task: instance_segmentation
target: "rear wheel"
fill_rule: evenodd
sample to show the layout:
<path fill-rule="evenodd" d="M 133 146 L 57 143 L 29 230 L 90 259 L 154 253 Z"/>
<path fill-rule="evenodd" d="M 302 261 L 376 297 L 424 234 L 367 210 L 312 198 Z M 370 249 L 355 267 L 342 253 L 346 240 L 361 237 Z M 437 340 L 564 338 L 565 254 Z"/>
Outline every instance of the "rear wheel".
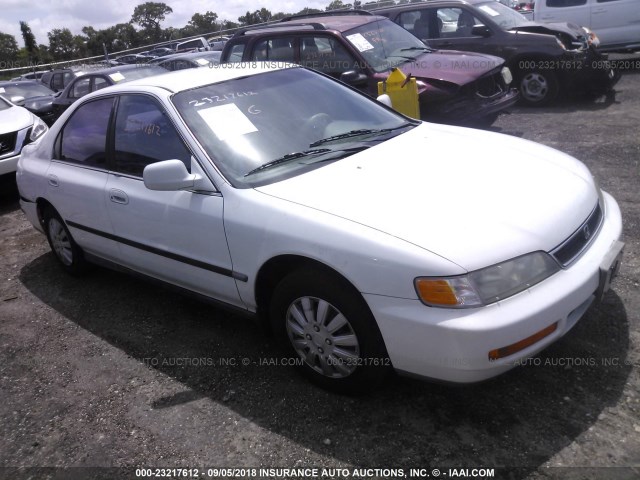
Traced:
<path fill-rule="evenodd" d="M 555 100 L 559 92 L 559 85 L 555 73 L 549 70 L 527 70 L 521 72 L 519 76 L 519 88 L 521 99 L 526 105 L 533 106 L 546 106 Z"/>
<path fill-rule="evenodd" d="M 325 388 L 343 393 L 357 394 L 371 390 L 380 384 L 391 371 L 391 365 L 378 327 L 362 296 L 349 284 L 339 277 L 320 270 L 296 271 L 284 278 L 275 289 L 271 304 L 270 315 L 273 328 L 290 353 L 301 360 L 301 371 L 313 382 Z"/>
<path fill-rule="evenodd" d="M 57 260 L 64 270 L 73 275 L 77 275 L 82 273 L 87 270 L 88 265 L 81 249 L 74 241 L 66 225 L 58 213 L 51 207 L 46 207 L 43 213 L 43 217 L 44 229 L 51 248 Z"/>

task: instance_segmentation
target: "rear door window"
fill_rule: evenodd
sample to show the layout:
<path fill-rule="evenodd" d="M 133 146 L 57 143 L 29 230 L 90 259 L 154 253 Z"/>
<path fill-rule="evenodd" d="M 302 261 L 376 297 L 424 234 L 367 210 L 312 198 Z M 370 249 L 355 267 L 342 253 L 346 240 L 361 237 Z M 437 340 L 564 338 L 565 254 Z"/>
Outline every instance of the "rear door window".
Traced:
<path fill-rule="evenodd" d="M 107 98 L 88 102 L 78 108 L 69 119 L 61 131 L 56 142 L 56 157 L 61 160 L 91 167 L 106 167 L 106 145 L 108 126 L 113 104 L 113 98 Z"/>

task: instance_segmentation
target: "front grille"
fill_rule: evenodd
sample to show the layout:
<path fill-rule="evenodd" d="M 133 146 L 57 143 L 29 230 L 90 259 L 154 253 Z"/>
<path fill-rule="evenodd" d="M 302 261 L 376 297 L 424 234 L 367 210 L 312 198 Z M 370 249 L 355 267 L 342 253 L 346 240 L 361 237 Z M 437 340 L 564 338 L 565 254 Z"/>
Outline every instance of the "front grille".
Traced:
<path fill-rule="evenodd" d="M 602 223 L 603 217 L 603 211 L 599 202 L 594 209 L 581 226 L 567 239 L 560 245 L 553 250 L 551 254 L 561 265 L 566 267 L 574 261 L 587 247 L 596 236 Z"/>
<path fill-rule="evenodd" d="M 504 81 L 500 72 L 500 69 L 498 71 L 479 79 L 475 82 L 476 95 L 477 95 L 483 98 L 491 98 L 501 94 L 505 91 L 504 86 Z"/>
<path fill-rule="evenodd" d="M 13 132 L 9 133 L 0 135 L 0 156 L 13 152 L 15 149 L 17 134 L 17 132 Z"/>

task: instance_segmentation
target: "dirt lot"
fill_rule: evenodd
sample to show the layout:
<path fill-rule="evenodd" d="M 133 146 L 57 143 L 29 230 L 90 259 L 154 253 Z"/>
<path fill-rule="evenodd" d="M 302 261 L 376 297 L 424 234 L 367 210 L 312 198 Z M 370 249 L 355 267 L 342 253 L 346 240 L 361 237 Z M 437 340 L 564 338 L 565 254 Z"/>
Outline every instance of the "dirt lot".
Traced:
<path fill-rule="evenodd" d="M 296 375 L 292 367 L 273 364 L 280 357 L 271 339 L 250 321 L 124 275 L 98 268 L 84 279 L 68 278 L 56 265 L 43 236 L 29 225 L 20 211 L 15 190 L 5 191 L 0 201 L 0 478 L 136 478 L 135 469 L 89 469 L 85 467 L 199 468 L 199 478 L 221 478 L 207 467 L 260 468 L 319 468 L 316 477 L 321 478 L 323 468 L 347 468 L 347 472 L 325 472 L 341 478 L 354 477 L 353 469 L 368 468 L 354 476 L 454 477 L 478 475 L 472 468 L 495 469 L 495 478 L 640 479 L 640 225 L 640 71 L 627 72 L 610 98 L 574 101 L 542 110 L 519 109 L 497 121 L 494 129 L 556 147 L 586 162 L 605 190 L 615 195 L 623 211 L 626 251 L 621 273 L 601 305 L 593 307 L 571 333 L 528 364 L 489 382 L 469 387 L 450 387 L 397 378 L 377 394 L 362 398 L 347 398 L 320 391 Z M 400 472 L 383 472 L 375 469 L 404 469 Z M 267 472 L 277 479 L 284 472 Z"/>

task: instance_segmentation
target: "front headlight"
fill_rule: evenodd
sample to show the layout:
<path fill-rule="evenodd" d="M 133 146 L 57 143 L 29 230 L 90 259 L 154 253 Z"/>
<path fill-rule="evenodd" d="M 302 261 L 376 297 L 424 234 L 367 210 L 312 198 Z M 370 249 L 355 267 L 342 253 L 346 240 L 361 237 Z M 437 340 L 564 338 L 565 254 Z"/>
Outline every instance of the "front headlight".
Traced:
<path fill-rule="evenodd" d="M 564 43 L 557 37 L 555 37 L 557 44 L 564 50 L 566 50 L 567 49 Z"/>
<path fill-rule="evenodd" d="M 582 28 L 586 35 L 588 44 L 592 44 L 597 47 L 600 43 L 598 36 L 592 31 L 588 28 L 586 27 L 582 27 Z"/>
<path fill-rule="evenodd" d="M 419 298 L 425 305 L 449 308 L 470 308 L 484 306 L 507 298 L 525 290 L 542 281 L 560 270 L 559 265 L 551 256 L 544 252 L 535 252 L 472 272 L 466 275 L 453 277 L 419 277 L 415 279 L 414 284 Z"/>
<path fill-rule="evenodd" d="M 33 125 L 29 139 L 32 142 L 36 141 L 36 140 L 44 135 L 48 130 L 47 126 L 40 118 L 36 117 L 36 119 Z"/>

